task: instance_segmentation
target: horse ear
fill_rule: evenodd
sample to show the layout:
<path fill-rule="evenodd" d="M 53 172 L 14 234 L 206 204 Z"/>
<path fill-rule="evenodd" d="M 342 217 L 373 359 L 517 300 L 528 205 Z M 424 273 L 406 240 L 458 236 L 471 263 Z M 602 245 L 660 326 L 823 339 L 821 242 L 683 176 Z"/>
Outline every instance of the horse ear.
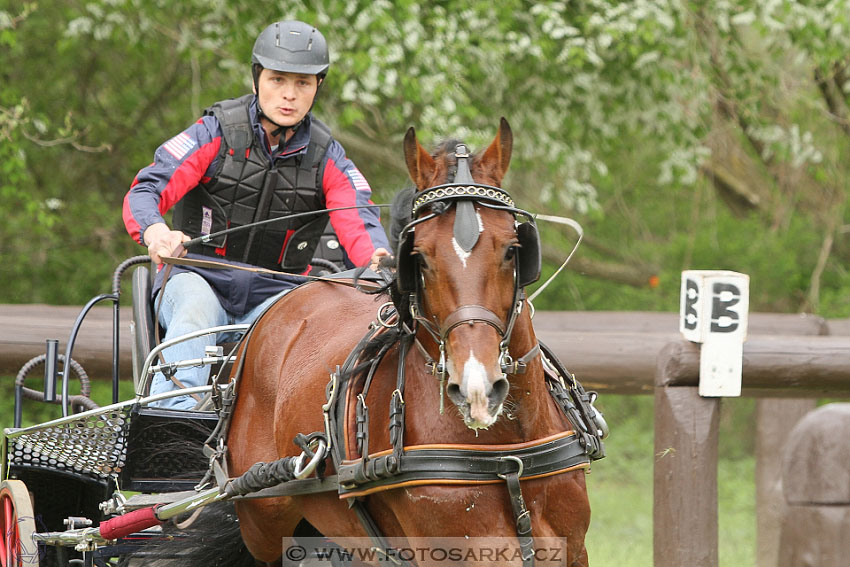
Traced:
<path fill-rule="evenodd" d="M 421 190 L 427 187 L 433 177 L 436 167 L 436 162 L 426 150 L 421 145 L 416 137 L 414 128 L 410 127 L 405 136 L 403 145 L 405 158 L 410 176 L 417 188 L 417 190 Z"/>
<path fill-rule="evenodd" d="M 498 177 L 499 184 L 508 170 L 512 149 L 512 131 L 506 119 L 502 117 L 497 135 L 493 141 L 483 154 L 481 160 L 482 165 L 488 170 L 494 172 Z"/>

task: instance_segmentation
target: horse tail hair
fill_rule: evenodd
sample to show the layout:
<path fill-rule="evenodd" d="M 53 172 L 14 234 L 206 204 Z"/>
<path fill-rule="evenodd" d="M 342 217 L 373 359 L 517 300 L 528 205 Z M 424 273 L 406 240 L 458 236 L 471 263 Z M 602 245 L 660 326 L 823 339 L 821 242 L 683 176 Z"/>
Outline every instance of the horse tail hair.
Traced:
<path fill-rule="evenodd" d="M 200 509 L 199 515 L 188 527 L 179 528 L 172 523 L 167 523 L 162 526 L 162 536 L 142 544 L 139 549 L 127 557 L 122 565 L 134 564 L 136 560 L 141 560 L 145 565 L 153 567 L 252 567 L 257 564 L 242 540 L 238 521 L 233 503 L 223 502 L 211 504 Z"/>

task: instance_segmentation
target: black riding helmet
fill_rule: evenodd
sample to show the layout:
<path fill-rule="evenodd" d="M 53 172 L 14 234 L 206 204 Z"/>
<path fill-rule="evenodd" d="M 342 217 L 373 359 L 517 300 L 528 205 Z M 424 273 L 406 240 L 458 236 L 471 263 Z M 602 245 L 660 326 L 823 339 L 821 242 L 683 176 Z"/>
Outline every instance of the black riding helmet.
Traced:
<path fill-rule="evenodd" d="M 259 91 L 259 76 L 263 68 L 278 71 L 312 75 L 316 75 L 319 80 L 319 88 L 329 68 L 329 54 L 326 39 L 316 28 L 300 21 L 281 21 L 270 25 L 261 32 L 255 42 L 252 52 L 252 71 L 255 90 Z M 270 121 L 260 108 L 260 114 L 279 128 L 272 134 L 277 135 L 287 128 Z M 296 130 L 300 123 L 289 128 Z"/>

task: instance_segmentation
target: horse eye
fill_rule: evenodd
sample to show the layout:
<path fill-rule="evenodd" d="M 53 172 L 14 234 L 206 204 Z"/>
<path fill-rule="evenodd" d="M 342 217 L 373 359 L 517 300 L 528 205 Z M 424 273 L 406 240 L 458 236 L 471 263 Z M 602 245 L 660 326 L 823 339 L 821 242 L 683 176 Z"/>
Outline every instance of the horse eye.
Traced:
<path fill-rule="evenodd" d="M 515 258 L 516 254 L 516 251 L 517 247 L 515 246 L 511 246 L 506 250 L 505 257 L 505 261 L 511 261 Z"/>
<path fill-rule="evenodd" d="M 420 271 L 429 271 L 430 267 L 424 257 L 425 256 L 417 252 L 413 255 L 414 259 L 419 267 Z"/>

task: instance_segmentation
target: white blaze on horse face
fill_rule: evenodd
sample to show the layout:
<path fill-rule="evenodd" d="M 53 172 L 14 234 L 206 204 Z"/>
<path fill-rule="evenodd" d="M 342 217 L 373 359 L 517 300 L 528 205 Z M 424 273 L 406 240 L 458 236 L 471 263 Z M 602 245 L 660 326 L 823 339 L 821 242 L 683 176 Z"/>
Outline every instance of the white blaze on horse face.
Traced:
<path fill-rule="evenodd" d="M 488 394 L 489 381 L 485 366 L 476 358 L 470 349 L 470 355 L 463 367 L 462 382 L 466 387 L 466 394 L 469 405 L 469 415 L 470 421 L 469 426 L 475 428 L 487 428 L 496 421 L 496 415 L 491 415 L 489 411 Z"/>
<path fill-rule="evenodd" d="M 467 260 L 471 253 L 466 251 L 462 249 L 455 238 L 453 236 L 452 240 L 452 244 L 455 251 L 462 263 L 464 270 L 467 266 Z M 483 221 L 478 211 L 476 211 L 476 214 L 479 226 L 479 234 L 483 232 L 484 228 Z"/>

